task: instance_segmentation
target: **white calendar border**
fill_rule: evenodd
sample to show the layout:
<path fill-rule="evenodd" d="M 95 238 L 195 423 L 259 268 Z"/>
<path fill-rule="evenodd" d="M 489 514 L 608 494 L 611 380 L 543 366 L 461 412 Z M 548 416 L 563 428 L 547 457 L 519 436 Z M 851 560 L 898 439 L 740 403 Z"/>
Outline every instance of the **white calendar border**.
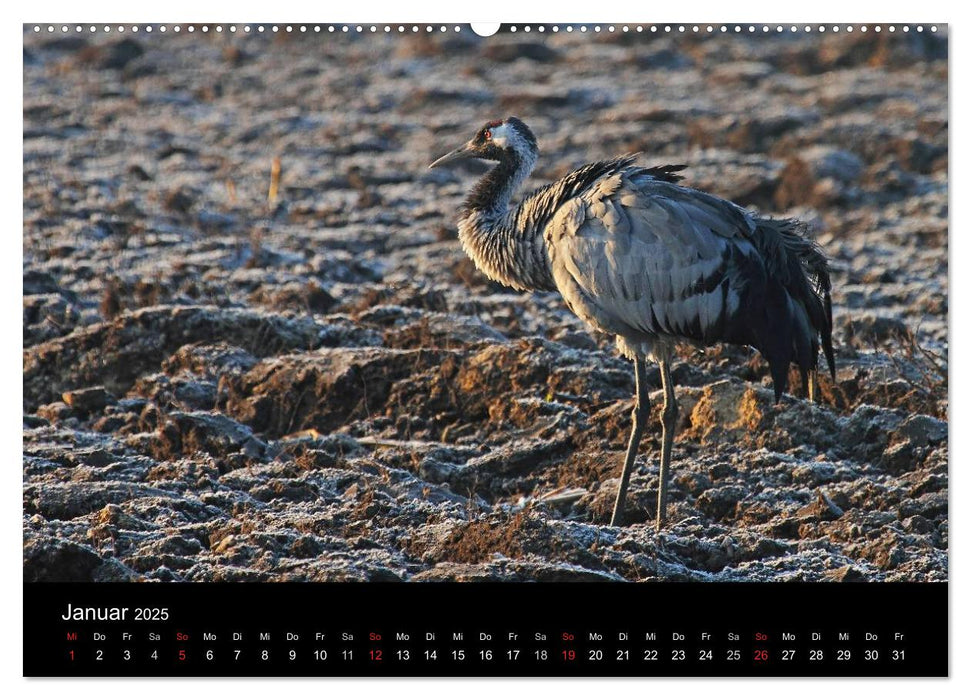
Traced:
<path fill-rule="evenodd" d="M 953 3 L 931 0 L 920 3 L 889 1 L 850 4 L 842 0 L 818 0 L 812 3 L 738 2 L 647 3 L 622 0 L 595 7 L 577 0 L 543 0 L 527 5 L 519 0 L 483 0 L 463 3 L 441 0 L 414 0 L 408 4 L 386 0 L 350 3 L 262 2 L 207 3 L 196 0 L 168 0 L 155 6 L 145 2 L 56 0 L 4 8 L 2 57 L 5 103 L 3 114 L 4 167 L 0 171 L 3 214 L 0 307 L 7 337 L 0 348 L 7 400 L 0 404 L 4 475 L 2 522 L 3 600 L 16 602 L 1 618 L 10 621 L 0 638 L 0 658 L 4 681 L 22 676 L 21 630 L 22 600 L 21 469 L 19 418 L 22 402 L 22 380 L 12 374 L 20 359 L 13 329 L 21 325 L 22 229 L 22 162 L 22 101 L 11 98 L 22 91 L 22 24 L 26 22 L 105 21 L 134 23 L 191 19 L 199 22 L 249 18 L 277 21 L 379 22 L 409 20 L 419 22 L 571 22 L 643 20 L 650 23 L 751 21 L 788 23 L 945 22 L 954 19 Z M 289 698 L 442 698 L 474 700 L 550 693 L 559 699 L 591 700 L 604 691 L 626 698 L 716 696 L 720 699 L 783 696 L 797 700 L 835 693 L 837 697 L 873 693 L 880 699 L 907 698 L 930 691 L 936 698 L 957 697 L 960 679 L 968 680 L 971 655 L 967 557 L 969 528 L 958 505 L 971 500 L 965 473 L 971 456 L 966 428 L 969 411 L 966 404 L 952 401 L 950 461 L 951 540 L 961 552 L 951 551 L 951 681 L 895 680 L 656 680 L 597 679 L 529 680 L 405 680 L 401 679 L 307 680 L 212 679 L 198 680 L 21 680 L 4 685 L 18 695 L 39 699 L 120 698 L 146 700 L 199 697 L 217 692 L 242 700 L 256 699 L 283 690 Z M 950 353 L 955 357 L 967 354 L 971 303 L 971 280 L 968 275 L 954 274 L 955 266 L 971 266 L 971 244 L 962 226 L 969 218 L 960 200 L 951 210 L 949 301 Z M 961 40 L 966 24 L 949 25 L 951 65 L 950 105 L 952 114 L 968 115 L 968 45 Z M 971 160 L 964 138 L 966 125 L 950 132 L 950 192 L 965 188 Z M 952 362 L 951 396 L 971 396 L 971 366 Z"/>

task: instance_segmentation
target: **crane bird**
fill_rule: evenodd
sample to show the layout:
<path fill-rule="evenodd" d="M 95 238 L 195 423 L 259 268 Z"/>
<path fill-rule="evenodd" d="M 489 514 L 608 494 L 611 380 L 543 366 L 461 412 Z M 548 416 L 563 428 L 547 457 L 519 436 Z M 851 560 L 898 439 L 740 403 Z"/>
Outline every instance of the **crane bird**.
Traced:
<path fill-rule="evenodd" d="M 704 346 L 724 342 L 755 347 L 768 361 L 777 403 L 787 388 L 790 364 L 797 364 L 809 400 L 814 398 L 818 352 L 821 344 L 831 373 L 835 377 L 829 268 L 821 249 L 807 237 L 807 226 L 797 220 L 763 218 L 727 200 L 679 184 L 684 165 L 636 166 L 636 154 L 588 164 L 524 197 L 516 208 L 509 207 L 514 194 L 530 174 L 540 154 L 535 136 L 523 121 L 513 117 L 486 123 L 467 143 L 431 163 L 430 169 L 470 157 L 498 162 L 468 193 L 458 223 L 458 236 L 466 253 L 489 278 L 517 290 L 558 291 L 571 311 L 596 330 L 615 336 L 619 351 L 634 362 L 636 387 L 631 432 L 610 525 L 623 525 L 626 495 L 640 440 L 649 412 L 645 359 L 658 362 L 664 396 L 661 457 L 656 520 L 658 531 L 664 526 L 672 446 L 678 411 L 670 365 L 678 342 Z"/>

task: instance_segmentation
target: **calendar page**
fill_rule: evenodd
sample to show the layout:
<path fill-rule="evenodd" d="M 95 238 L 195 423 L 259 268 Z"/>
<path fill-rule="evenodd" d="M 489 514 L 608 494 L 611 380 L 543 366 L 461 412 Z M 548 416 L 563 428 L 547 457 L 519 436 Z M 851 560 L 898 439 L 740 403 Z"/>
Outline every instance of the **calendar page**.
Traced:
<path fill-rule="evenodd" d="M 32 676 L 948 676 L 948 27 L 943 24 L 601 24 L 24 24 L 23 29 L 23 485 L 24 675 Z"/>

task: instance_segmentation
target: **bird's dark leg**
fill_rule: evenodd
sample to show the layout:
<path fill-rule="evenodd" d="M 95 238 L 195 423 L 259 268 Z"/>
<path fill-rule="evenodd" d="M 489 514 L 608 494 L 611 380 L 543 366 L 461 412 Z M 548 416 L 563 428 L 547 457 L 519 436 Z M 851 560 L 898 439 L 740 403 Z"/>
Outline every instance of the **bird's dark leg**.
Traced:
<path fill-rule="evenodd" d="M 674 390 L 674 384 L 670 374 L 670 369 L 666 360 L 661 360 L 659 363 L 664 394 L 664 403 L 662 415 L 662 449 L 659 482 L 656 526 L 659 531 L 664 526 L 666 519 L 666 505 L 671 456 L 678 412 L 678 406 Z"/>
<path fill-rule="evenodd" d="M 650 403 L 645 378 L 646 370 L 643 358 L 638 357 L 634 358 L 635 375 L 635 404 L 632 414 L 632 428 L 619 487 L 611 520 L 611 526 L 622 526 L 626 495 L 638 448 L 643 430 L 650 411 Z"/>

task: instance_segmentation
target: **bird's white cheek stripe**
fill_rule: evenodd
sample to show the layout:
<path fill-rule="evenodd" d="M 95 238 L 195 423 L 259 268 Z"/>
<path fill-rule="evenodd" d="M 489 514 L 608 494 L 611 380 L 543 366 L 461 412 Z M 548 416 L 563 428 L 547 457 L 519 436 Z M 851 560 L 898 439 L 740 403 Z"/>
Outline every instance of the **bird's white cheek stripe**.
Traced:
<path fill-rule="evenodd" d="M 492 136 L 491 141 L 502 149 L 509 145 L 508 136 L 509 138 L 509 130 L 507 125 L 503 124 L 491 129 Z"/>

